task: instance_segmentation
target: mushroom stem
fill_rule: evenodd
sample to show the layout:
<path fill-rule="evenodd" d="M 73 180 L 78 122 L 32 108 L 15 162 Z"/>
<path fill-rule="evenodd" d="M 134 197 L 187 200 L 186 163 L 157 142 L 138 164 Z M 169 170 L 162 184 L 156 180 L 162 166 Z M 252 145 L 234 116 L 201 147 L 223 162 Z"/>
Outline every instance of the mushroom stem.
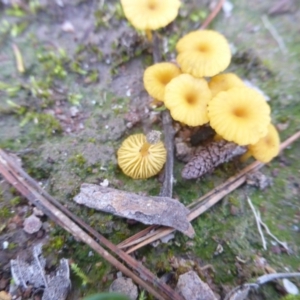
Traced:
<path fill-rule="evenodd" d="M 151 130 L 146 136 L 146 140 L 144 144 L 142 146 L 140 150 L 140 154 L 143 156 L 146 156 L 148 153 L 148 149 L 149 149 L 151 145 L 158 143 L 160 140 L 160 138 L 161 132 L 155 130 Z"/>
<path fill-rule="evenodd" d="M 248 150 L 248 151 L 241 156 L 240 159 L 241 162 L 245 162 L 252 156 L 251 151 Z"/>
<path fill-rule="evenodd" d="M 147 142 L 145 142 L 142 146 L 140 150 L 140 154 L 144 157 L 144 156 L 148 155 L 148 149 L 150 148 L 151 144 Z"/>
<path fill-rule="evenodd" d="M 149 42 L 152 42 L 153 36 L 152 35 L 152 31 L 150 29 L 146 29 L 145 31 L 147 38 Z"/>

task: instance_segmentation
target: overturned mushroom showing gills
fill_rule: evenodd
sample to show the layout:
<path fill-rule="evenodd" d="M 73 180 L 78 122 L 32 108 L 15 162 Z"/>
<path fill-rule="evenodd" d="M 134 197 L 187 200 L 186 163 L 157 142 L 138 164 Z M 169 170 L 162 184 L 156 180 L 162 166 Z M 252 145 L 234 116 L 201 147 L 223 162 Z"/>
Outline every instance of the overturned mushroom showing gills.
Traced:
<path fill-rule="evenodd" d="M 228 142 L 224 140 L 220 140 L 222 141 L 212 142 L 206 147 L 202 149 L 187 163 L 182 171 L 182 177 L 185 179 L 195 179 L 200 177 L 212 170 L 219 165 L 232 159 L 233 157 L 244 154 L 246 152 L 246 148 L 238 145 L 234 143 Z"/>
<path fill-rule="evenodd" d="M 142 134 L 138 134 L 132 135 L 125 139 L 122 144 L 117 153 L 118 159 L 118 163 L 123 172 L 134 179 L 145 179 L 153 176 L 157 174 L 162 168 L 166 160 L 166 150 L 162 142 L 159 140 L 161 133 L 153 130 L 146 135 Z"/>
<path fill-rule="evenodd" d="M 106 187 L 102 187 L 97 185 L 85 183 L 81 185 L 80 193 L 73 199 L 76 203 L 84 205 L 94 209 L 104 211 L 122 217 L 136 220 L 145 224 L 154 224 L 168 226 L 178 230 L 190 237 L 193 237 L 195 233 L 193 228 L 187 218 L 189 211 L 185 206 L 178 201 L 168 197 L 157 197 L 153 196 L 149 197 L 142 196 L 132 193 Z"/>

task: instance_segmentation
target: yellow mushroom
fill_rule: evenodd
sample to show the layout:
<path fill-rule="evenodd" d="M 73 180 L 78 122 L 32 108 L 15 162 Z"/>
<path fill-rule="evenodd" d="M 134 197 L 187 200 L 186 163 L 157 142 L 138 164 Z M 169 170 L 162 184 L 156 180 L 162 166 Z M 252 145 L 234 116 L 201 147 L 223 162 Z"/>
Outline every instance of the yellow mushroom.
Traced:
<path fill-rule="evenodd" d="M 207 113 L 207 105 L 211 98 L 211 92 L 205 79 L 195 78 L 188 74 L 182 74 L 170 81 L 170 83 L 166 87 L 165 92 L 164 105 L 168 108 L 173 119 L 188 125 L 191 126 L 197 126 L 205 124 L 209 121 Z"/>
<path fill-rule="evenodd" d="M 145 30 L 148 38 L 150 41 L 152 38 L 151 30 L 156 30 L 160 28 L 164 27 L 170 23 L 175 19 L 178 14 L 178 11 L 181 4 L 179 0 L 120 0 L 126 17 L 133 26 L 137 29 L 141 30 Z"/>
<path fill-rule="evenodd" d="M 217 32 L 212 30 L 197 30 L 186 35 L 178 41 L 176 48 L 178 52 L 177 61 L 181 68 L 182 72 L 191 74 L 195 77 L 211 77 L 225 70 L 229 66 L 231 58 L 231 53 L 229 45 L 224 36 Z"/>
<path fill-rule="evenodd" d="M 261 94 L 251 88 L 243 87 L 237 87 L 239 88 L 234 88 L 218 93 L 208 104 L 208 115 L 210 120 L 210 124 L 213 129 L 226 140 L 234 142 L 240 145 L 247 145 L 256 143 L 262 137 L 266 136 L 271 119 L 270 116 L 270 108 Z"/>
<path fill-rule="evenodd" d="M 164 101 L 165 86 L 174 78 L 181 74 L 180 69 L 174 64 L 166 62 L 161 62 L 163 63 L 158 63 L 153 65 L 149 67 L 145 70 L 143 79 L 145 88 L 150 95 L 157 100 Z"/>
<path fill-rule="evenodd" d="M 243 81 L 236 75 L 232 73 L 225 73 L 223 74 L 219 74 L 211 78 L 211 79 L 208 84 L 210 89 L 212 93 L 212 97 L 216 96 L 219 92 L 224 91 L 226 91 L 231 88 L 238 87 L 243 87 L 245 86 Z"/>
<path fill-rule="evenodd" d="M 135 134 L 130 136 L 126 139 L 123 142 L 117 153 L 118 163 L 123 172 L 134 179 L 143 179 L 151 177 L 157 174 L 162 168 L 166 160 L 167 153 L 163 143 L 159 140 L 161 132 L 157 131 L 152 131 L 146 136 L 143 134 Z"/>
<path fill-rule="evenodd" d="M 248 146 L 248 149 L 252 156 L 256 159 L 264 163 L 268 163 L 269 162 L 275 157 L 279 154 L 280 140 L 279 135 L 274 125 L 270 124 L 269 124 L 268 128 L 268 132 L 266 136 L 262 137 L 257 143 Z"/>

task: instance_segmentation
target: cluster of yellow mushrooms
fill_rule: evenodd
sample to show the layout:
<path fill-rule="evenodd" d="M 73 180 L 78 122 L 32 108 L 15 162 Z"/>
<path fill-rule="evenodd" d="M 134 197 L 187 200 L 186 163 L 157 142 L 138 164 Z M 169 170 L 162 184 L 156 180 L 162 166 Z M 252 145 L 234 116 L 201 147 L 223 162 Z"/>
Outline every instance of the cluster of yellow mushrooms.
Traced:
<path fill-rule="evenodd" d="M 174 120 L 190 126 L 200 126 L 208 123 L 216 132 L 218 137 L 234 143 L 248 147 L 248 153 L 261 162 L 267 163 L 279 153 L 279 136 L 276 129 L 271 123 L 270 108 L 262 94 L 246 86 L 240 78 L 232 73 L 221 73 L 229 66 L 231 59 L 231 53 L 229 45 L 225 37 L 216 31 L 210 30 L 198 30 L 190 33 L 181 38 L 176 45 L 177 54 L 176 63 L 164 62 L 155 64 L 147 68 L 144 73 L 144 86 L 148 93 L 155 99 L 163 102 Z M 154 134 L 156 138 L 151 137 L 154 133 L 150 133 L 150 137 L 146 137 L 142 134 L 130 136 L 124 141 L 118 152 L 118 164 L 125 174 L 133 178 L 148 178 L 158 173 L 163 167 L 166 157 L 166 152 L 162 142 L 158 142 L 157 133 Z M 124 7 L 126 3 L 138 2 L 133 0 L 122 0 L 125 15 L 133 25 L 137 24 L 138 19 L 143 19 L 144 25 L 142 29 L 146 30 L 157 29 L 163 25 L 153 28 L 143 14 L 133 20 L 135 6 Z M 144 0 L 137 3 L 150 3 L 155 11 L 155 5 L 166 7 L 172 2 L 177 11 L 179 6 L 174 5 L 179 1 L 171 0 L 166 1 Z"/>

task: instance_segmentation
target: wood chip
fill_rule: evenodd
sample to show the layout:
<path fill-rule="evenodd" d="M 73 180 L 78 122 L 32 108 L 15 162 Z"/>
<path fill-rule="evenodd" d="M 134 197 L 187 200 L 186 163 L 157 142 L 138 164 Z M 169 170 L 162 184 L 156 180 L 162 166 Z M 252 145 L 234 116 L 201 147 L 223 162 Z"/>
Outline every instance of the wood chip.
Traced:
<path fill-rule="evenodd" d="M 180 231 L 190 237 L 193 237 L 195 233 L 193 228 L 187 219 L 187 215 L 189 211 L 185 206 L 178 201 L 168 197 L 147 196 L 141 196 L 136 194 L 115 189 L 91 184 L 83 183 L 81 187 L 80 193 L 74 197 L 74 201 L 78 203 L 94 209 L 110 213 L 117 216 L 136 220 L 145 224 L 151 224 L 162 225 L 172 227 Z"/>

